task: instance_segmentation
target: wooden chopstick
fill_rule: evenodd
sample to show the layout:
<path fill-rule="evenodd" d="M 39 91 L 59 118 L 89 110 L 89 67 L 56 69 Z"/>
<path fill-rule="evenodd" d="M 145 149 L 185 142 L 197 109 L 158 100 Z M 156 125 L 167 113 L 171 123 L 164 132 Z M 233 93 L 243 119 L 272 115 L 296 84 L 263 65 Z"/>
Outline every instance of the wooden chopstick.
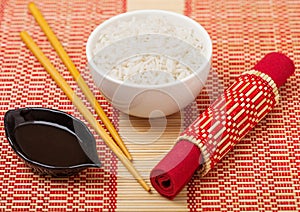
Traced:
<path fill-rule="evenodd" d="M 120 148 L 123 152 L 128 158 L 130 160 L 132 160 L 132 157 L 122 140 L 118 133 L 105 113 L 91 91 L 87 85 L 74 64 L 66 52 L 56 36 L 44 18 L 42 14 L 37 7 L 33 2 L 28 4 L 28 7 L 34 17 L 41 28 L 44 32 L 53 47 L 56 51 L 67 68 L 90 103 L 94 108 L 96 112 Z"/>
<path fill-rule="evenodd" d="M 51 62 L 44 54 L 26 31 L 21 31 L 20 35 L 23 41 L 39 61 L 51 76 L 56 83 L 64 92 L 81 113 L 84 117 L 91 125 L 94 129 L 102 138 L 106 144 L 115 154 L 133 176 L 140 184 L 146 191 L 150 192 L 150 188 L 142 178 L 131 162 L 123 153 L 117 145 L 110 136 L 106 133 L 105 129 L 101 126 L 81 100 L 75 93 L 69 85 L 59 73 Z"/>

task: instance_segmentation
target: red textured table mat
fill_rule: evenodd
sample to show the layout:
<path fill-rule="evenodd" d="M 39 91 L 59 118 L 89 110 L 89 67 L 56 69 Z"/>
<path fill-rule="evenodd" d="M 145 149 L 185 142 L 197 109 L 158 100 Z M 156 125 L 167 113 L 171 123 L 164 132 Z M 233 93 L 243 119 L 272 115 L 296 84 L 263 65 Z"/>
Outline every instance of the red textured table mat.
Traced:
<path fill-rule="evenodd" d="M 284 52 L 294 60 L 296 67 L 296 72 L 279 91 L 281 96 L 280 102 L 270 114 L 253 130 L 210 172 L 204 178 L 196 174 L 188 186 L 188 208 L 193 211 L 300 211 L 300 108 L 299 104 L 300 82 L 300 74 L 299 70 L 300 60 L 300 5 L 298 0 L 257 0 L 225 1 L 221 0 L 207 1 L 187 0 L 185 4 L 185 14 L 202 24 L 211 36 L 213 43 L 213 55 L 212 68 L 218 75 L 219 80 L 224 83 L 224 87 L 228 87 L 238 75 L 250 68 L 267 53 L 274 51 Z M 208 102 L 206 95 L 202 94 L 197 99 L 198 108 L 203 111 Z M 208 83 L 215 83 L 215 78 L 211 78 Z"/>
<path fill-rule="evenodd" d="M 19 35 L 20 31 L 27 30 L 45 53 L 75 90 L 82 96 L 77 86 L 30 13 L 27 8 L 28 1 L 16 0 L 2 0 L 0 8 L 0 70 L 0 135 L 1 139 L 0 146 L 0 211 L 91 211 L 110 210 L 116 208 L 116 158 L 97 136 L 97 146 L 100 157 L 104 166 L 99 169 L 91 169 L 69 178 L 59 178 L 41 177 L 35 174 L 18 158 L 9 145 L 4 133 L 3 124 L 4 113 L 9 109 L 34 106 L 45 107 L 62 110 L 84 120 L 72 104 L 22 42 Z M 107 103 L 94 86 L 92 79 L 87 70 L 85 51 L 85 45 L 88 37 L 94 28 L 104 20 L 125 11 L 125 4 L 123 0 L 118 1 L 110 0 L 73 1 L 67 0 L 51 2 L 40 0 L 36 3 L 80 71 L 108 115 L 112 118 L 114 124 L 118 124 L 118 113 Z"/>

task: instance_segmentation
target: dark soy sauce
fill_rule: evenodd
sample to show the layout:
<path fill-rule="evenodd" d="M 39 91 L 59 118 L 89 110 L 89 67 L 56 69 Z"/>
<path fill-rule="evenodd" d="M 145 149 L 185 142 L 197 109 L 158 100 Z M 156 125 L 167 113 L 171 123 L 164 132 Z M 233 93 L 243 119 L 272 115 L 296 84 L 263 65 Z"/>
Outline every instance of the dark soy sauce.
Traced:
<path fill-rule="evenodd" d="M 27 156 L 29 160 L 35 161 L 46 165 L 63 167 L 66 166 L 72 166 L 81 164 L 86 163 L 92 163 L 92 161 L 88 159 L 86 155 L 82 149 L 79 143 L 80 142 L 75 134 L 66 129 L 63 129 L 61 126 L 44 122 L 33 122 L 19 125 L 15 130 L 15 136 L 16 142 L 22 152 Z"/>
<path fill-rule="evenodd" d="M 13 150 L 30 166 L 36 171 L 42 174 L 49 174 L 55 176 L 68 176 L 76 173 L 88 167 L 100 167 L 101 165 L 97 152 L 95 139 L 87 127 L 83 122 L 68 114 L 61 111 L 44 108 L 20 108 L 22 109 L 10 110 L 5 114 L 4 121 L 6 136 Z"/>

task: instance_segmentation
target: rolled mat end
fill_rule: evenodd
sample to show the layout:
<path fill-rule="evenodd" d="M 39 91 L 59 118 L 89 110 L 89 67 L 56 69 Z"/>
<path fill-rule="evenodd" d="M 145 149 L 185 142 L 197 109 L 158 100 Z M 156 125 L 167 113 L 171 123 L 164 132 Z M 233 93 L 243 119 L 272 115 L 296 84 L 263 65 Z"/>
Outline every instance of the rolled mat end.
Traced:
<path fill-rule="evenodd" d="M 173 199 L 184 187 L 192 177 L 195 172 L 199 167 L 203 161 L 199 147 L 188 141 L 182 140 L 175 145 L 172 149 L 153 169 L 150 174 L 150 180 L 153 187 L 163 196 L 169 199 Z"/>
<path fill-rule="evenodd" d="M 284 84 L 289 77 L 293 74 L 295 70 L 295 66 L 292 60 L 284 54 L 276 52 L 272 52 L 265 55 L 265 57 L 257 63 L 254 67 L 254 69 L 261 72 L 266 74 L 272 78 L 276 84 L 278 88 Z"/>

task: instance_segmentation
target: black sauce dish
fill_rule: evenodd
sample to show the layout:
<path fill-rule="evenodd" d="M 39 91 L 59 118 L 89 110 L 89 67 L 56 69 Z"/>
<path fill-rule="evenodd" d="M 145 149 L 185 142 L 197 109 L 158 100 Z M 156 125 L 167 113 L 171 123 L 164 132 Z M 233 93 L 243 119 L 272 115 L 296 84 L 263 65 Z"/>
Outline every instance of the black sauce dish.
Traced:
<path fill-rule="evenodd" d="M 89 167 L 100 167 L 101 163 L 98 156 L 96 148 L 96 143 L 94 137 L 88 128 L 83 122 L 64 112 L 52 109 L 36 107 L 37 108 L 24 108 L 7 111 L 4 118 L 4 124 L 6 136 L 12 148 L 18 156 L 22 158 L 29 167 L 33 168 L 34 171 L 42 175 L 51 175 L 55 177 L 61 177 L 73 175 Z"/>

